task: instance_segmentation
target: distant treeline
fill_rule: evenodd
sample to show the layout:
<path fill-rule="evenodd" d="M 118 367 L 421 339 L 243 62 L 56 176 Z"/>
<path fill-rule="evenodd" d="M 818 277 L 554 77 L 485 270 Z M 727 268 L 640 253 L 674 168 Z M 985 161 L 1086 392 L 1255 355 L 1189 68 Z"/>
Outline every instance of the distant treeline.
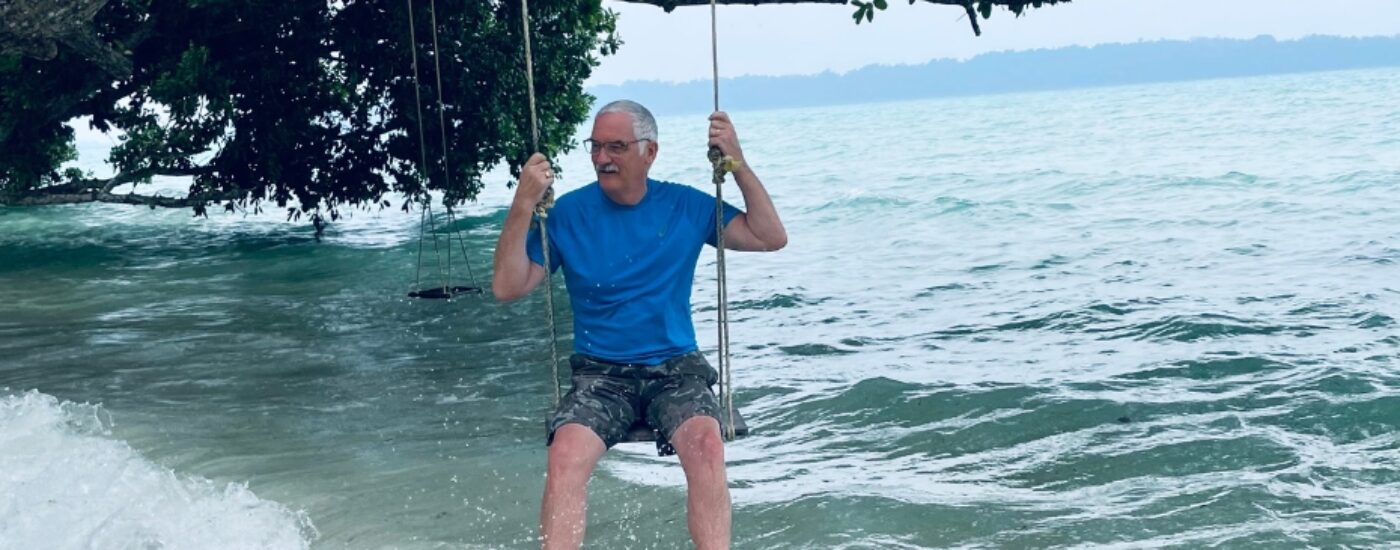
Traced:
<path fill-rule="evenodd" d="M 1071 88 L 1391 66 L 1400 66 L 1400 36 L 1361 38 L 1317 36 L 1290 41 L 1278 41 L 1269 35 L 1247 40 L 1225 39 L 1197 39 L 1189 41 L 1161 41 L 982 54 L 966 61 L 938 60 L 919 65 L 872 65 L 840 75 L 829 72 L 799 76 L 747 76 L 721 80 L 722 105 L 729 110 L 759 109 L 874 102 L 922 98 Z M 712 86 L 709 80 L 675 84 L 651 81 L 631 82 L 593 87 L 587 90 L 601 101 L 623 98 L 635 99 L 659 113 L 705 112 L 712 103 Z"/>

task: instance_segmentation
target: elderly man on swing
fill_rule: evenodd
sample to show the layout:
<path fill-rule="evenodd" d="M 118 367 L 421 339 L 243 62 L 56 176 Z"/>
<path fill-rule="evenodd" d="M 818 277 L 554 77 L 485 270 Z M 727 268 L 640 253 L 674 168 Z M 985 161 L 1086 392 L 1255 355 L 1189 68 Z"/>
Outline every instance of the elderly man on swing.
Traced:
<path fill-rule="evenodd" d="M 731 512 L 721 429 L 721 407 L 713 391 L 718 375 L 698 351 L 689 302 L 698 257 L 705 244 L 716 243 L 715 197 L 689 186 L 650 179 L 647 174 L 659 151 L 656 121 L 646 107 L 624 99 L 604 106 L 596 116 L 590 138 L 585 140 L 598 180 L 561 196 L 547 218 L 551 269 L 563 269 L 574 312 L 574 353 L 570 358 L 572 386 L 548 421 L 547 475 L 540 520 L 544 549 L 579 549 L 584 538 L 587 482 L 603 452 L 623 439 L 635 420 L 644 420 L 676 449 L 688 484 L 687 525 L 697 549 L 729 549 Z M 537 153 L 525 164 L 496 249 L 492 288 L 498 300 L 512 300 L 525 296 L 546 278 L 541 236 L 531 227 L 532 213 L 554 180 L 548 159 Z M 745 160 L 734 128 L 725 112 L 710 115 L 709 143 L 734 161 L 733 174 L 747 206 L 747 213 L 725 203 L 723 210 L 723 235 L 726 248 L 743 251 L 775 251 L 787 245 L 786 231 L 765 188 Z"/>

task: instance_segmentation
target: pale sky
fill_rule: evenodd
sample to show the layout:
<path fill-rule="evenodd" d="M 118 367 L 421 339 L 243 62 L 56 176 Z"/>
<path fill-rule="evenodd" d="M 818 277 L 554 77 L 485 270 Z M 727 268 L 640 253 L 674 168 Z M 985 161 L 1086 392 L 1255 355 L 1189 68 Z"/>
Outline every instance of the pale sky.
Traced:
<path fill-rule="evenodd" d="M 1066 4 L 1030 10 L 1019 19 L 1000 9 L 982 25 L 983 36 L 975 37 L 961 8 L 890 0 L 889 9 L 877 13 L 873 23 L 853 24 L 852 5 L 718 6 L 720 76 L 810 74 L 825 71 L 843 72 L 872 64 L 920 64 L 936 58 L 968 58 L 984 52 L 1201 37 L 1251 38 L 1265 33 L 1284 41 L 1314 34 L 1346 36 L 1400 36 L 1400 0 L 1079 0 Z M 587 84 L 616 84 L 629 80 L 685 81 L 711 78 L 710 7 L 681 7 L 668 14 L 653 6 L 605 0 L 603 4 L 619 13 L 618 31 L 625 42 L 616 56 L 605 57 Z"/>

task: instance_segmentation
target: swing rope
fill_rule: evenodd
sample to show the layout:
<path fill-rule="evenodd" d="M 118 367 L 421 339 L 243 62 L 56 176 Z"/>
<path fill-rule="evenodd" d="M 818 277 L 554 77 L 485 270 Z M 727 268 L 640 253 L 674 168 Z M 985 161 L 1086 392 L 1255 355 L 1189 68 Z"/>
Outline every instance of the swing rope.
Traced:
<path fill-rule="evenodd" d="M 452 272 L 452 234 L 449 229 L 455 224 L 455 214 L 450 204 L 446 205 L 448 235 L 446 247 L 447 261 L 444 269 L 441 250 L 438 243 L 436 221 L 431 209 L 431 197 L 425 186 L 421 189 L 423 210 L 420 219 L 420 234 L 415 275 L 415 289 L 420 287 L 423 244 L 426 230 L 430 225 L 434 244 L 434 251 L 438 266 L 438 274 L 442 279 L 442 297 L 450 298 L 459 291 L 480 292 L 466 248 L 464 236 L 458 238 L 462 256 L 466 263 L 471 286 L 466 288 L 451 286 Z M 432 42 L 436 88 L 436 98 L 440 130 L 441 162 L 443 169 L 445 189 L 451 189 L 451 173 L 448 155 L 448 146 L 440 60 L 441 54 L 438 36 L 435 0 L 429 0 Z M 419 65 L 413 0 L 406 0 L 410 37 L 420 159 L 421 178 L 425 181 L 429 179 L 430 169 L 426 147 L 425 129 L 421 91 L 422 86 Z M 411 296 L 425 294 L 421 292 L 412 292 Z"/>
<path fill-rule="evenodd" d="M 441 151 L 441 161 L 443 168 L 445 189 L 452 189 L 450 164 L 448 158 L 448 143 L 446 129 L 445 106 L 443 98 L 442 70 L 440 61 L 441 51 L 439 45 L 435 4 L 435 0 L 430 0 L 430 15 L 432 27 L 433 53 L 435 76 L 437 87 L 436 91 L 439 120 Z M 459 236 L 459 243 L 462 255 L 467 267 L 471 286 L 479 289 L 469 257 L 466 252 L 465 241 L 465 236 Z M 447 250 L 447 275 L 450 282 L 452 261 L 451 235 L 449 231 Z M 448 227 L 455 225 L 455 215 L 452 207 L 449 203 L 446 207 L 448 218 Z"/>
<path fill-rule="evenodd" d="M 548 212 L 554 203 L 554 194 L 552 184 L 546 191 L 545 195 L 535 209 L 537 227 L 541 237 L 543 264 L 546 276 L 546 315 L 550 331 L 551 374 L 554 402 L 556 408 L 561 400 L 561 389 L 559 379 L 558 341 L 553 292 L 553 276 L 551 266 L 550 244 L 547 227 Z M 532 152 L 536 153 L 540 152 L 538 115 L 534 85 L 528 0 L 521 0 L 521 11 L 531 129 L 532 135 Z"/>
<path fill-rule="evenodd" d="M 732 441 L 737 438 L 729 354 L 729 328 L 727 308 L 727 288 L 723 212 L 723 187 L 726 172 L 733 169 L 732 160 L 724 156 L 717 146 L 711 146 L 707 155 L 713 166 L 713 182 L 715 186 L 716 208 L 716 241 L 717 297 L 718 301 L 717 316 L 718 338 L 717 361 L 721 380 L 720 399 L 727 415 L 724 431 L 725 440 Z M 719 84 L 717 38 L 717 10 L 715 0 L 711 0 L 712 75 L 714 95 L 714 111 L 719 112 Z"/>
<path fill-rule="evenodd" d="M 728 416 L 724 431 L 725 439 L 732 442 L 737 436 L 729 353 L 726 270 L 723 228 L 723 200 L 722 191 L 726 173 L 735 168 L 734 160 L 724 155 L 717 146 L 711 146 L 707 155 L 713 166 L 713 182 L 716 186 L 716 239 L 717 261 L 718 327 L 718 369 L 721 379 L 720 398 Z M 546 305 L 551 337 L 551 376 L 556 408 L 561 398 L 556 322 L 554 318 L 553 291 L 553 278 L 550 261 L 550 248 L 546 222 L 549 210 L 554 204 L 554 192 L 551 186 L 535 209 L 537 226 L 541 236 L 544 265 L 547 280 Z M 533 76 L 528 0 L 521 0 L 521 7 L 533 150 L 539 152 L 539 128 Z M 714 110 L 719 111 L 719 89 L 716 2 L 711 0 L 711 25 Z"/>
<path fill-rule="evenodd" d="M 411 59 L 413 75 L 415 104 L 417 116 L 418 138 L 420 153 L 420 163 L 421 177 L 426 181 L 428 168 L 421 91 L 421 87 L 413 4 L 413 0 L 406 0 L 410 35 Z M 420 216 L 420 239 L 415 280 L 415 289 L 420 285 L 420 280 L 424 231 L 424 221 L 431 223 L 431 197 L 427 194 L 426 185 L 420 184 L 423 210 Z M 443 273 L 435 228 L 433 234 L 435 256 L 438 258 L 438 275 L 442 277 Z M 442 287 L 446 290 L 448 282 L 444 279 Z"/>

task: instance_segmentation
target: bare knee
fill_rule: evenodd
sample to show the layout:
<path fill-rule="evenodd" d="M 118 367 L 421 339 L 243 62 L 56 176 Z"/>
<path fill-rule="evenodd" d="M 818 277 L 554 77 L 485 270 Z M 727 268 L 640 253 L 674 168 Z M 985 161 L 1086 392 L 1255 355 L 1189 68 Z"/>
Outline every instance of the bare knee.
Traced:
<path fill-rule="evenodd" d="M 576 478 L 581 477 L 587 479 L 599 458 L 606 449 L 602 440 L 587 427 L 575 424 L 568 424 L 556 430 L 554 438 L 548 448 L 547 456 L 548 464 L 548 474 L 552 477 Z"/>
<path fill-rule="evenodd" d="M 708 465 L 722 465 L 724 461 L 724 441 L 721 435 L 719 425 L 713 418 L 697 416 L 685 421 L 675 434 L 676 439 L 675 443 L 678 453 L 688 462 L 692 462 Z"/>
<path fill-rule="evenodd" d="M 697 445 L 699 457 L 703 462 L 710 464 L 723 464 L 725 460 L 725 455 L 724 440 L 717 430 L 712 433 L 706 433 L 698 437 Z"/>

